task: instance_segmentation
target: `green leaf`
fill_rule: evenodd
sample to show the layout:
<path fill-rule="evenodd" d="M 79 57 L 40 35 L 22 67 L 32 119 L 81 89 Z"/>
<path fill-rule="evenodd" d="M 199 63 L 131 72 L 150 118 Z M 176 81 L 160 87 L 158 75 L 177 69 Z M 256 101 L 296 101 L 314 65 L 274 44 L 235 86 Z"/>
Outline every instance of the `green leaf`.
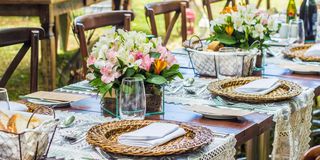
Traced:
<path fill-rule="evenodd" d="M 127 68 L 126 72 L 125 73 L 126 78 L 127 77 L 131 77 L 135 74 L 135 70 L 132 68 Z"/>
<path fill-rule="evenodd" d="M 162 74 L 163 77 L 167 78 L 178 74 L 180 72 L 176 70 L 167 70 L 169 71 L 164 71 Z"/>
<path fill-rule="evenodd" d="M 134 77 L 138 78 L 142 78 L 140 79 L 145 80 L 146 79 L 144 75 L 140 74 L 135 74 Z"/>
<path fill-rule="evenodd" d="M 169 70 L 177 70 L 181 67 L 177 64 L 175 64 L 171 66 Z"/>
<path fill-rule="evenodd" d="M 97 79 L 93 79 L 93 80 L 89 82 L 91 86 L 93 86 L 97 87 L 101 85 L 103 83 L 100 78 L 95 78 Z"/>
<path fill-rule="evenodd" d="M 217 34 L 216 37 L 221 43 L 228 45 L 232 45 L 236 44 L 237 41 L 236 41 L 235 37 L 230 36 L 226 34 Z"/>
<path fill-rule="evenodd" d="M 157 75 L 153 75 L 153 76 L 147 79 L 146 81 L 149 83 L 156 84 L 156 85 L 160 85 L 166 83 L 167 81 L 164 77 Z"/>
<path fill-rule="evenodd" d="M 103 98 L 112 88 L 113 84 L 114 83 L 108 83 L 110 84 L 103 85 L 100 87 L 99 88 L 99 92 L 102 93 Z"/>
<path fill-rule="evenodd" d="M 124 66 L 124 62 L 119 58 L 117 56 L 118 61 L 120 66 L 123 67 Z"/>
<path fill-rule="evenodd" d="M 157 58 L 155 59 L 160 58 L 161 54 L 157 52 L 151 52 L 150 55 L 151 58 Z"/>

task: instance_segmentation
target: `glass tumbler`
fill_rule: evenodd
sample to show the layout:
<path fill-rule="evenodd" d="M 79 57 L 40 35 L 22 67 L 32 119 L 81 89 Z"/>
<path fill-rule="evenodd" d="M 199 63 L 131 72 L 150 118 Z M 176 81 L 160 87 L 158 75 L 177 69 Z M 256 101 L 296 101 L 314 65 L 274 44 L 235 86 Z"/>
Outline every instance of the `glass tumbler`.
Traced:
<path fill-rule="evenodd" d="M 9 110 L 11 109 L 9 101 L 8 92 L 7 94 L 7 89 L 3 88 L 0 88 L 0 104 L 4 106 L 0 106 L 0 108 L 1 108 L 5 109 L 4 108 Z"/>
<path fill-rule="evenodd" d="M 288 37 L 289 44 L 293 44 L 291 43 L 298 44 L 304 44 L 305 40 L 305 31 L 304 24 L 303 20 L 299 19 L 295 20 L 290 20 L 289 24 Z"/>
<path fill-rule="evenodd" d="M 145 91 L 144 82 L 142 79 L 138 78 L 133 78 L 129 77 L 131 78 L 124 78 L 122 81 L 120 88 L 119 102 L 120 114 L 120 118 L 126 120 L 143 120 L 145 116 L 146 110 L 146 98 Z"/>

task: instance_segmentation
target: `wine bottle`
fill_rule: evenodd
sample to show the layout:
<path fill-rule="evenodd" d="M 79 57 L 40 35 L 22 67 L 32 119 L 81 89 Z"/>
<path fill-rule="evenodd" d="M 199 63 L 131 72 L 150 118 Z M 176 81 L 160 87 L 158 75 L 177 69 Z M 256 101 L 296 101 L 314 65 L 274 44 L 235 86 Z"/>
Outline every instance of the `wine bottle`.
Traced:
<path fill-rule="evenodd" d="M 314 41 L 316 36 L 317 30 L 316 31 L 317 19 L 317 8 L 315 0 L 303 0 L 302 4 L 300 8 L 300 16 L 299 16 L 304 22 L 305 34 L 305 38 L 306 40 L 310 40 Z"/>
<path fill-rule="evenodd" d="M 295 2 L 295 0 L 289 0 L 288 6 L 287 9 L 287 23 L 289 23 L 289 21 L 295 19 L 297 15 L 297 10 Z"/>

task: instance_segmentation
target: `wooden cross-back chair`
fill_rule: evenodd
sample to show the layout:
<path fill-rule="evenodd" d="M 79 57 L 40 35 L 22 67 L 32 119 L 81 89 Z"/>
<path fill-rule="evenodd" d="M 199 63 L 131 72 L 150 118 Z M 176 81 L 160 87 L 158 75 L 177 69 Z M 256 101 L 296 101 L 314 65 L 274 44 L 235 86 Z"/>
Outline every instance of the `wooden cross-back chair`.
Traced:
<path fill-rule="evenodd" d="M 150 3 L 145 5 L 145 15 L 148 20 L 149 17 L 149 21 L 151 26 L 151 31 L 154 36 L 159 37 L 155 18 L 156 14 L 157 15 L 163 14 L 165 16 L 166 20 L 166 34 L 162 45 L 166 45 L 170 37 L 174 25 L 179 17 L 180 13 L 181 15 L 181 31 L 182 41 L 184 42 L 187 38 L 187 30 L 186 13 L 186 9 L 188 6 L 188 1 L 165 1 L 163 2 L 156 2 Z M 171 17 L 168 18 L 168 16 L 171 12 L 175 12 L 174 16 L 170 19 Z"/>
<path fill-rule="evenodd" d="M 112 10 L 129 10 L 130 0 L 112 0 Z M 122 5 L 122 9 L 121 7 Z"/>
<path fill-rule="evenodd" d="M 30 75 L 30 92 L 34 92 L 38 90 L 38 70 L 39 40 L 44 38 L 44 30 L 41 28 L 7 28 L 5 29 L 0 29 L 0 47 L 10 46 L 12 45 L 19 44 L 23 44 L 22 48 L 20 49 L 16 55 L 3 75 L 0 81 L 0 87 L 5 87 L 8 81 L 26 54 L 30 47 L 31 49 Z"/>
<path fill-rule="evenodd" d="M 266 8 L 267 10 L 270 9 L 271 5 L 270 0 L 266 0 Z M 256 3 L 256 8 L 259 8 L 263 0 L 258 0 L 257 5 Z M 243 0 L 246 4 L 250 4 L 249 0 Z"/>
<path fill-rule="evenodd" d="M 208 14 L 208 18 L 210 21 L 213 20 L 212 10 L 211 8 L 211 4 L 218 2 L 225 1 L 225 0 L 202 0 L 203 6 L 204 7 L 206 8 Z M 234 6 L 236 5 L 236 0 L 226 0 L 226 4 L 225 5 L 224 7 L 226 7 L 230 5 L 231 3 L 233 7 Z"/>
<path fill-rule="evenodd" d="M 86 59 L 88 56 L 88 46 L 87 48 L 88 43 L 85 36 L 85 31 L 91 30 L 107 26 L 112 26 L 123 27 L 123 29 L 129 31 L 130 29 L 130 23 L 134 18 L 134 14 L 132 11 L 124 10 L 121 10 L 117 11 L 111 11 L 105 12 L 86 15 L 78 17 L 75 20 L 75 26 L 74 31 L 77 35 L 79 40 L 80 46 L 80 51 L 82 56 L 82 60 L 83 78 L 87 72 L 87 66 Z"/>
<path fill-rule="evenodd" d="M 318 146 L 315 146 L 309 149 L 304 155 L 302 159 L 303 160 L 320 160 L 320 145 L 316 145 Z"/>

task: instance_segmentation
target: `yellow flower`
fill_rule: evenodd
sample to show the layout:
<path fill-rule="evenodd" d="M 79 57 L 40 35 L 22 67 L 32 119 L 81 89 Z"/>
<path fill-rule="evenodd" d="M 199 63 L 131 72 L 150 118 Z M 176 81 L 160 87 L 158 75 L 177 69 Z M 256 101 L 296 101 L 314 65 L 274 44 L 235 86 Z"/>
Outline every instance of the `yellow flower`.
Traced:
<path fill-rule="evenodd" d="M 229 25 L 230 26 L 226 26 L 225 30 L 228 35 L 231 36 L 234 31 L 234 28 L 233 27 Z"/>
<path fill-rule="evenodd" d="M 167 66 L 167 62 L 163 60 L 159 59 L 156 59 L 154 64 L 155 66 L 154 70 L 156 75 L 157 73 L 159 75 L 161 71 L 165 69 Z"/>

